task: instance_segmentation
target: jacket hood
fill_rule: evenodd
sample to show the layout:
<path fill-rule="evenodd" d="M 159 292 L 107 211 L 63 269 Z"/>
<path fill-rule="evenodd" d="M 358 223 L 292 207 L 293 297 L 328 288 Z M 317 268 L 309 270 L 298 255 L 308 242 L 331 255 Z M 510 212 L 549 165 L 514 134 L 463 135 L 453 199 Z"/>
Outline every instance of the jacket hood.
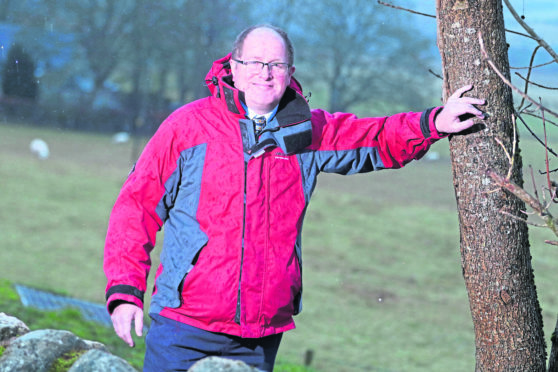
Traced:
<path fill-rule="evenodd" d="M 213 62 L 212 66 L 206 76 L 205 80 L 211 95 L 215 96 L 219 94 L 219 80 L 222 79 L 232 86 L 234 86 L 232 80 L 230 61 L 231 61 L 232 53 L 230 53 L 225 56 Z M 292 76 L 289 87 L 293 89 L 300 94 L 303 95 L 302 85 Z"/>

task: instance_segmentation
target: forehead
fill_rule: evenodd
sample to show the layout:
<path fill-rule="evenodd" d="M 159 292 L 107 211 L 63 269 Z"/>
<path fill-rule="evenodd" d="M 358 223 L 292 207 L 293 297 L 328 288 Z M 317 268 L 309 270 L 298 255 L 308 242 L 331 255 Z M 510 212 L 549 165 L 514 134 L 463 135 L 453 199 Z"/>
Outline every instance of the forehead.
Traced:
<path fill-rule="evenodd" d="M 284 58 L 286 55 L 286 47 L 283 39 L 276 31 L 266 28 L 260 28 L 254 30 L 247 35 L 242 47 L 242 57 L 251 57 Z"/>

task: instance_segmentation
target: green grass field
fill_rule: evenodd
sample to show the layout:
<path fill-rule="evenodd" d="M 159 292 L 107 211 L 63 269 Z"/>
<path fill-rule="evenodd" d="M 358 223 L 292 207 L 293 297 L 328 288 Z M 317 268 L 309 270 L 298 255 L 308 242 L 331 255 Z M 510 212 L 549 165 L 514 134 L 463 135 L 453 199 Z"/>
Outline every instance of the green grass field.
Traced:
<path fill-rule="evenodd" d="M 297 329 L 286 334 L 279 353 L 280 363 L 302 364 L 307 349 L 314 352 L 312 367 L 319 371 L 474 371 L 474 337 L 467 296 L 461 273 L 458 226 L 446 140 L 433 147 L 440 155 L 440 160 L 416 162 L 401 170 L 349 177 L 322 175 L 308 212 L 303 234 L 304 288 L 304 311 L 297 318 Z M 68 132 L 24 126 L 0 124 L 0 234 L 2 245 L 0 256 L 0 278 L 97 302 L 104 302 L 105 279 L 102 269 L 102 254 L 107 221 L 113 202 L 131 166 L 131 144 L 114 145 L 109 136 Z M 531 229 L 533 263 L 545 321 L 545 333 L 548 340 L 554 327 L 558 310 L 555 269 L 558 265 L 558 250 L 542 242 L 553 238 L 548 231 Z M 541 170 L 543 163 L 542 153 L 531 140 L 525 140 L 522 145 L 525 162 Z M 38 136 L 50 144 L 51 156 L 48 160 L 37 160 L 29 152 L 29 142 Z M 276 370 L 295 371 L 286 365 Z"/>

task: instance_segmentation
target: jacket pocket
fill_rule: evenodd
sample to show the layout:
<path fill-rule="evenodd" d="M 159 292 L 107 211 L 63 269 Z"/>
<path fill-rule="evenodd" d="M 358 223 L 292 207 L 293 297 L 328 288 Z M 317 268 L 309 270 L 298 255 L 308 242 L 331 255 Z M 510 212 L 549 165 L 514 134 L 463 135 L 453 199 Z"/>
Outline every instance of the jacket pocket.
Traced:
<path fill-rule="evenodd" d="M 182 289 L 188 273 L 192 270 L 201 251 L 206 245 L 208 240 L 207 235 L 200 230 L 196 233 L 190 232 L 188 241 L 181 241 L 171 238 L 169 232 L 165 230 L 165 239 L 161 256 L 161 260 L 162 270 L 156 281 L 157 291 L 153 297 L 151 307 L 157 312 L 163 309 L 164 307 L 177 308 L 182 305 Z"/>

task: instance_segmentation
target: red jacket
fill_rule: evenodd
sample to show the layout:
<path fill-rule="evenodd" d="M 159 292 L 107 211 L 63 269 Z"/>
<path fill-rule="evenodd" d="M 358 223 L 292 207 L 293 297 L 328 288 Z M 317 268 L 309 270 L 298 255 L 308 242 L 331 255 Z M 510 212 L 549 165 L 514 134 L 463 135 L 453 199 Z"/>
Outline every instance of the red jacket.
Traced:
<path fill-rule="evenodd" d="M 293 315 L 301 310 L 302 279 L 301 242 L 302 222 L 320 171 L 351 174 L 389 168 L 399 168 L 411 160 L 420 158 L 441 135 L 435 129 L 433 119 L 439 108 L 431 109 L 421 113 L 406 113 L 380 118 L 358 118 L 351 114 L 310 110 L 297 81 L 293 79 L 279 106 L 276 116 L 266 126 L 267 130 L 256 140 L 251 123 L 244 117 L 243 94 L 232 85 L 227 57 L 215 62 L 207 77 L 212 95 L 179 108 L 165 120 L 147 145 L 119 194 L 110 218 L 105 248 L 104 267 L 108 279 L 107 300 L 109 312 L 121 300 L 142 306 L 150 265 L 150 252 L 155 244 L 157 232 L 164 226 L 164 241 L 150 311 L 206 330 L 247 337 L 262 337 L 294 328 Z"/>

